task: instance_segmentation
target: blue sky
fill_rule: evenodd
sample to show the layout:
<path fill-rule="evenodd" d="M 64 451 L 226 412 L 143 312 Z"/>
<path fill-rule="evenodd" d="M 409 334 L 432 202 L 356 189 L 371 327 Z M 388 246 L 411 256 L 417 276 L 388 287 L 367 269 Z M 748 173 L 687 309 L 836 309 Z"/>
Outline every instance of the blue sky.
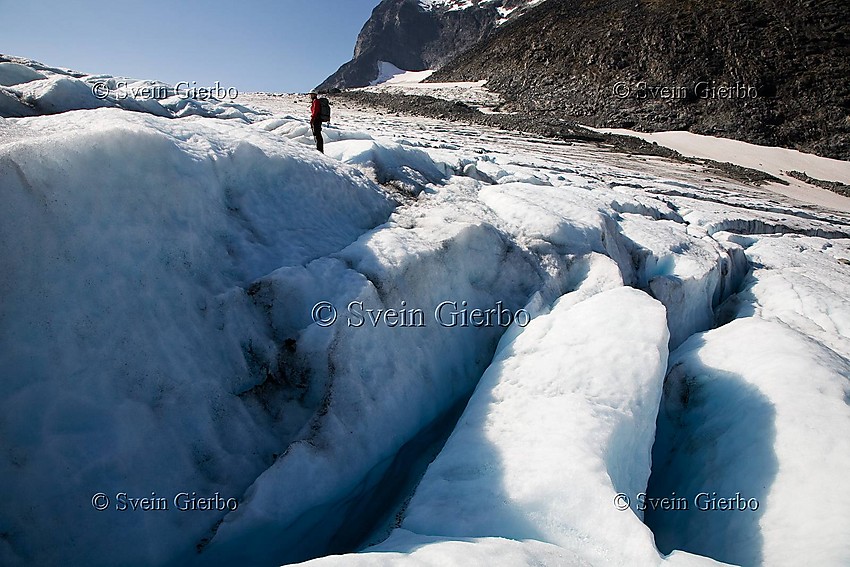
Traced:
<path fill-rule="evenodd" d="M 46 64 L 88 72 L 161 80 L 169 83 L 196 81 L 198 86 L 209 86 L 218 80 L 224 88 L 233 86 L 242 91 L 306 92 L 351 58 L 357 34 L 380 0 L 169 0 L 91 0 L 0 0 L 3 28 L 0 38 L 0 53 L 27 57 Z"/>

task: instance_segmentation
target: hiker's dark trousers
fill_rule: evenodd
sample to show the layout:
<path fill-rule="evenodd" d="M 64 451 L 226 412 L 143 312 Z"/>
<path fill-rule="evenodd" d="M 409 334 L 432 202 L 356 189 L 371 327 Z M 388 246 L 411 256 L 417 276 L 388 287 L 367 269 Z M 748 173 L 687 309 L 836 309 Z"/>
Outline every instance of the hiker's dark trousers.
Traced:
<path fill-rule="evenodd" d="M 316 147 L 319 152 L 323 153 L 324 147 L 323 139 L 322 134 L 322 124 L 320 120 L 311 120 L 311 125 L 313 134 L 316 141 Z"/>

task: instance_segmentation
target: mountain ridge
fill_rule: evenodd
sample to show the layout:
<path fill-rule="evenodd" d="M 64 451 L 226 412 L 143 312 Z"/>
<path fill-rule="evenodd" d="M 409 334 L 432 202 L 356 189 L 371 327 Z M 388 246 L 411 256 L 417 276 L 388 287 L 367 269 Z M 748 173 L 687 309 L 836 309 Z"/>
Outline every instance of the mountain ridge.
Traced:
<path fill-rule="evenodd" d="M 850 75 L 850 6 L 834 0 L 753 0 L 743 3 L 720 0 L 711 3 L 678 3 L 675 9 L 656 0 L 608 1 L 549 0 L 511 21 L 477 45 L 452 59 L 429 78 L 428 82 L 488 80 L 487 86 L 506 98 L 505 111 L 542 113 L 599 127 L 622 127 L 648 131 L 683 130 L 728 137 L 765 145 L 785 146 L 839 159 L 850 160 L 850 91 L 845 78 Z"/>

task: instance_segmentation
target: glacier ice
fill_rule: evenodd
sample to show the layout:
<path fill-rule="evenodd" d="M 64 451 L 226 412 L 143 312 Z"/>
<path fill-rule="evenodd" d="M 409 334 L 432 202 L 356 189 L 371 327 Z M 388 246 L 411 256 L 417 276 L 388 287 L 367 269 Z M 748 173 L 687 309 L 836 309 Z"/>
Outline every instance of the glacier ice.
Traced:
<path fill-rule="evenodd" d="M 71 72 L 17 59 L 0 63 L 0 114 L 0 133 L 0 298 L 0 487 L 0 564 L 272 564 L 313 559 L 318 564 L 595 565 L 745 563 L 846 563 L 848 515 L 841 507 L 846 447 L 850 320 L 846 303 L 850 249 L 846 214 L 782 201 L 732 181 L 708 181 L 695 166 L 630 158 L 591 146 L 552 143 L 510 133 L 338 107 L 327 134 L 326 157 L 312 150 L 304 100 L 256 95 L 237 102 L 119 97 L 122 85 L 162 85 Z M 762 504 L 752 515 L 648 510 L 643 524 L 637 496 L 687 495 L 703 489 L 725 495 L 741 491 Z M 528 326 L 441 328 L 431 317 L 435 305 L 450 300 L 475 308 L 526 309 L 533 318 Z M 184 491 L 239 500 L 237 510 L 128 512 L 115 509 L 116 495 L 170 497 Z M 376 309 L 422 308 L 425 326 L 346 325 L 351 301 Z M 316 325 L 310 309 L 325 300 L 338 310 L 336 325 Z M 109 96 L 92 99 L 95 82 L 105 81 Z M 92 507 L 101 492 L 112 501 L 105 512 Z M 631 497 L 629 510 L 617 510 L 618 493 Z"/>
<path fill-rule="evenodd" d="M 728 325 L 691 337 L 672 355 L 654 458 L 658 464 L 650 492 L 659 496 L 707 494 L 700 506 L 713 507 L 715 498 L 755 499 L 755 504 L 744 510 L 705 512 L 697 504 L 686 511 L 656 511 L 648 519 L 662 549 L 683 549 L 737 564 L 794 565 L 811 562 L 830 566 L 850 562 L 850 547 L 845 536 L 850 525 L 842 503 L 850 496 L 845 483 L 835 481 L 850 464 L 850 444 L 845 433 L 850 425 L 850 378 L 845 293 L 848 283 L 847 271 L 836 269 L 836 246 L 821 238 L 792 236 L 737 240 L 748 246 L 747 253 L 757 265 L 741 292 L 727 308 L 735 317 Z"/>
<path fill-rule="evenodd" d="M 299 146 L 253 131 L 236 130 L 230 123 L 179 122 L 111 109 L 38 118 L 4 134 L 0 154 L 0 185 L 3 189 L 4 213 L 0 229 L 2 317 L 2 406 L 4 506 L 0 513 L 2 562 L 78 562 L 114 564 L 115 554 L 130 553 L 141 563 L 163 563 L 191 553 L 215 522 L 208 514 L 138 516 L 96 513 L 88 503 L 94 493 L 172 496 L 180 491 L 239 496 L 285 447 L 306 412 L 291 401 L 282 427 L 271 428 L 239 395 L 267 379 L 266 370 L 252 365 L 262 351 L 274 360 L 278 350 L 245 288 L 255 279 L 281 266 L 298 265 L 343 248 L 389 216 L 393 206 L 381 190 L 352 169 L 313 156 Z M 310 310 L 292 303 L 291 310 Z"/>

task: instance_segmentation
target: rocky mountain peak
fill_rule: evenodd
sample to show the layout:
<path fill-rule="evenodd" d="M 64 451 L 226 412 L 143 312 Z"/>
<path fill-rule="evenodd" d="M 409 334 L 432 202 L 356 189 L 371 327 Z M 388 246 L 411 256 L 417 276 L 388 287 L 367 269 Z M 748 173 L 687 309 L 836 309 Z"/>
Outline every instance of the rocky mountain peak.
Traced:
<path fill-rule="evenodd" d="M 319 86 L 320 90 L 366 86 L 378 77 L 380 62 L 390 63 L 401 69 L 415 71 L 438 68 L 451 58 L 485 39 L 503 24 L 545 0 L 383 0 L 374 10 L 358 36 L 352 60 L 345 64 Z"/>

